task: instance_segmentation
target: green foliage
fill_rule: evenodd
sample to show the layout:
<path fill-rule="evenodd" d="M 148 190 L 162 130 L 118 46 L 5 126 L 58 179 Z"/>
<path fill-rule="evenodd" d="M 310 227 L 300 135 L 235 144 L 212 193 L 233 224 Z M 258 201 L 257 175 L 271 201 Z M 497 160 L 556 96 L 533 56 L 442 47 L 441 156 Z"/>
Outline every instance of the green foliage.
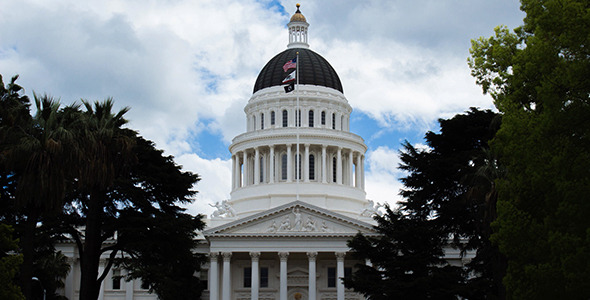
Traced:
<path fill-rule="evenodd" d="M 204 256 L 191 253 L 196 246 L 195 232 L 203 228 L 202 216 L 193 217 L 177 205 L 191 202 L 195 193 L 192 187 L 199 179 L 198 175 L 185 172 L 151 142 L 142 138 L 137 132 L 123 127 L 127 122 L 123 115 L 130 109 L 125 108 L 115 112 L 113 99 L 92 103 L 83 100 L 81 105 L 75 104 L 63 107 L 49 96 L 35 97 L 38 113 L 30 117 L 27 97 L 22 95 L 22 88 L 15 84 L 16 76 L 8 86 L 1 85 L 0 118 L 0 167 L 1 207 L 0 220 L 13 224 L 20 239 L 21 256 L 13 256 L 24 259 L 20 272 L 20 285 L 27 298 L 35 297 L 36 287 L 32 286 L 31 277 L 37 277 L 47 291 L 47 299 L 59 299 L 54 293 L 69 270 L 64 256 L 53 248 L 55 241 L 66 233 L 72 237 L 78 248 L 81 270 L 80 299 L 96 299 L 101 283 L 113 266 L 126 268 L 130 278 L 142 278 L 161 299 L 189 298 L 200 293 L 203 288 L 195 274 L 200 268 Z M 111 254 L 102 274 L 98 272 L 101 254 Z"/>
<path fill-rule="evenodd" d="M 397 211 L 388 210 L 387 216 L 376 218 L 378 222 L 377 230 L 380 235 L 376 237 L 365 237 L 358 234 L 349 244 L 360 259 L 368 259 L 373 263 L 373 267 L 359 265 L 359 270 L 348 282 L 349 286 L 375 299 L 401 298 L 406 299 L 455 299 L 459 296 L 479 299 L 498 297 L 502 294 L 499 272 L 503 272 L 497 249 L 489 244 L 490 223 L 494 218 L 495 201 L 493 180 L 499 171 L 493 158 L 489 154 L 487 143 L 494 135 L 497 129 L 497 115 L 489 110 L 481 111 L 473 108 L 466 113 L 457 115 L 448 120 L 440 119 L 440 133 L 428 132 L 425 137 L 428 149 L 419 149 L 406 142 L 400 156 L 402 162 L 400 168 L 409 174 L 402 180 L 404 187 L 400 194 L 404 197 Z M 449 266 L 444 259 L 443 247 L 450 247 L 448 237 L 454 237 L 454 246 L 465 250 L 476 250 L 476 255 L 468 270 L 478 276 L 473 279 L 459 268 Z"/>
<path fill-rule="evenodd" d="M 457 299 L 462 281 L 461 268 L 450 266 L 443 258 L 444 254 L 442 246 L 446 244 L 446 236 L 443 229 L 434 225 L 434 220 L 406 215 L 401 210 L 393 211 L 386 206 L 386 215 L 374 217 L 379 224 L 375 227 L 379 235 L 371 236 L 365 236 L 359 233 L 348 243 L 357 259 L 363 261 L 367 260 L 371 261 L 371 266 L 359 264 L 351 278 L 344 278 L 345 286 L 365 295 L 368 299 Z"/>
<path fill-rule="evenodd" d="M 499 110 L 504 114 L 501 128 L 491 146 L 507 171 L 506 176 L 498 181 L 498 208 L 497 233 L 492 237 L 508 259 L 508 270 L 504 280 L 510 299 L 587 299 L 590 295 L 590 283 L 585 279 L 590 277 L 590 218 L 590 203 L 587 198 L 590 188 L 590 54 L 587 43 L 590 35 L 590 2 L 575 0 L 523 0 L 521 8 L 526 14 L 523 26 L 510 33 L 506 29 L 487 39 L 480 39 L 472 43 L 470 64 L 473 74 L 485 92 L 490 92 Z"/>
<path fill-rule="evenodd" d="M 0 299 L 13 300 L 24 300 L 25 298 L 17 284 L 15 284 L 16 275 L 23 258 L 21 254 L 17 254 L 16 251 L 18 248 L 18 241 L 14 240 L 12 236 L 14 230 L 9 226 L 0 222 L 0 295 Z"/>

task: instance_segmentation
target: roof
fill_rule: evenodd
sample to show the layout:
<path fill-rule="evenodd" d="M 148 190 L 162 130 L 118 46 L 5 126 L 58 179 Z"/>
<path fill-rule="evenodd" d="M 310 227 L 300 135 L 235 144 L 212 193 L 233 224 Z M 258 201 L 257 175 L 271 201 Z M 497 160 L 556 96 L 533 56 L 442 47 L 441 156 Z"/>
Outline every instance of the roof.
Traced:
<path fill-rule="evenodd" d="M 290 60 L 297 57 L 297 52 L 299 52 L 299 83 L 301 84 L 322 86 L 334 89 L 343 92 L 342 84 L 336 72 L 326 59 L 312 50 L 301 48 L 292 48 L 284 51 L 278 54 L 269 61 L 260 72 L 254 86 L 253 92 L 269 87 L 283 85 L 282 81 L 294 70 L 292 69 L 284 73 L 283 65 Z"/>

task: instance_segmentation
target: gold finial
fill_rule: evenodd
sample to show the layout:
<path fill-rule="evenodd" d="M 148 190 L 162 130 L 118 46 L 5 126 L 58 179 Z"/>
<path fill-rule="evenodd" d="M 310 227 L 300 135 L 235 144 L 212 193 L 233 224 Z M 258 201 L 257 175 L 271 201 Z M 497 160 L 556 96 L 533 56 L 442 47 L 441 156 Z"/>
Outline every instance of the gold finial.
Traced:
<path fill-rule="evenodd" d="M 306 22 L 306 20 L 304 16 L 301 13 L 299 9 L 300 8 L 300 4 L 298 2 L 296 5 L 297 9 L 295 13 L 291 18 L 290 20 L 291 22 L 295 21 L 302 22 Z"/>

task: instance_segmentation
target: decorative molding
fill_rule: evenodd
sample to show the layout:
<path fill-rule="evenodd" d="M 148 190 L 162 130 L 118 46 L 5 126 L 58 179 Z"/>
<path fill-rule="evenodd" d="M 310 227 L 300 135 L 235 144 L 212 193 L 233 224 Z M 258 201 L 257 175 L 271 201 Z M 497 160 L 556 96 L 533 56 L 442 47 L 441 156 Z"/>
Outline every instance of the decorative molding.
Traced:
<path fill-rule="evenodd" d="M 309 261 L 316 261 L 316 260 L 318 253 L 316 252 L 308 252 L 306 253 Z"/>
<path fill-rule="evenodd" d="M 221 254 L 223 258 L 224 263 L 225 262 L 229 262 L 231 260 L 232 252 L 222 252 Z"/>
<path fill-rule="evenodd" d="M 251 260 L 257 262 L 255 261 L 259 261 L 260 256 L 260 252 L 250 252 L 249 255 L 250 253 Z"/>
<path fill-rule="evenodd" d="M 278 255 L 281 261 L 287 261 L 289 254 L 289 252 L 278 252 Z"/>

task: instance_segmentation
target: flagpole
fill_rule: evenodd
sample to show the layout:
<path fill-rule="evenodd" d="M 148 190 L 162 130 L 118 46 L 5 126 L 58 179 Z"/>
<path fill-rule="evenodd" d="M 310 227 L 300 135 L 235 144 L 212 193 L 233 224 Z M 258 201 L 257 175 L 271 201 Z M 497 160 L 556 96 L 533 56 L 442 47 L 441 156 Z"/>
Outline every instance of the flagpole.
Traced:
<path fill-rule="evenodd" d="M 297 107 L 296 112 L 296 177 L 296 200 L 299 201 L 299 183 L 301 179 L 300 161 L 299 146 L 299 129 L 297 127 L 301 127 L 301 114 L 299 100 L 299 91 L 298 93 L 299 85 L 299 52 L 296 52 L 296 83 L 295 87 L 296 99 L 296 105 Z"/>

